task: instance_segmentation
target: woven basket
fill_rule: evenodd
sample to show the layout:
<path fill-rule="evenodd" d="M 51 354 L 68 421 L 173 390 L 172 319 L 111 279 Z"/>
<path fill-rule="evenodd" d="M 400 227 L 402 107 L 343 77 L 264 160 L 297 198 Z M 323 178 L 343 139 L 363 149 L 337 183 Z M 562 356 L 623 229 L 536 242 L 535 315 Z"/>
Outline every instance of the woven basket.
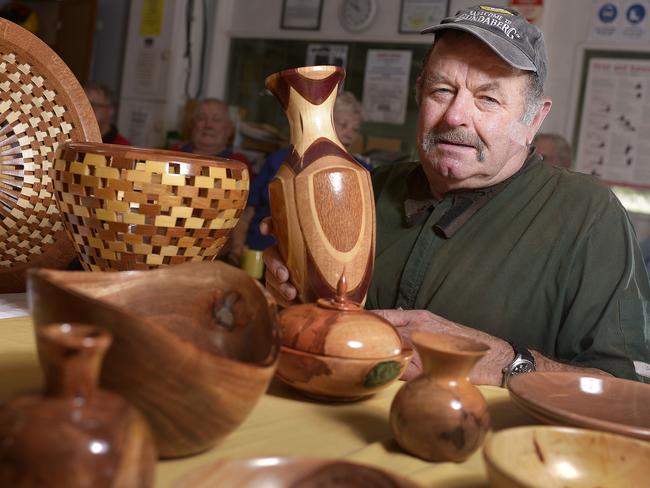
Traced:
<path fill-rule="evenodd" d="M 64 268 L 74 257 L 74 250 L 63 229 L 52 193 L 52 184 L 48 172 L 58 145 L 68 140 L 85 141 L 100 141 L 101 137 L 94 114 L 82 88 L 66 65 L 46 44 L 26 30 L 4 19 L 0 19 L 0 293 L 25 291 L 25 271 L 31 267 Z"/>

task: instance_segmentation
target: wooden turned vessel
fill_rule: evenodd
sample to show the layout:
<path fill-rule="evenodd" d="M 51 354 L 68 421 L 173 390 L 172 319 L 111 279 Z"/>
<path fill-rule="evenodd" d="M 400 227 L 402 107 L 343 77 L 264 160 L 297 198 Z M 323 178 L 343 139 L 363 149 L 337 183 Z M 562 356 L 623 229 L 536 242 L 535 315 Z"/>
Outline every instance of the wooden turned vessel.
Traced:
<path fill-rule="evenodd" d="M 85 269 L 91 271 L 142 270 L 188 262 L 214 259 L 236 225 L 246 204 L 249 186 L 249 175 L 245 164 L 239 161 L 164 150 L 98 143 L 70 143 L 62 144 L 57 153 L 52 172 L 56 201 L 69 236 Z"/>
<path fill-rule="evenodd" d="M 422 374 L 403 385 L 393 400 L 390 411 L 390 425 L 396 440 L 403 449 L 426 460 L 440 462 L 449 461 L 462 462 L 481 446 L 490 425 L 490 419 L 486 401 L 476 386 L 469 381 L 469 374 L 476 363 L 490 348 L 484 344 L 461 336 L 423 332 L 415 332 L 411 338 L 422 360 Z"/>
<path fill-rule="evenodd" d="M 403 373 L 412 355 L 412 349 L 403 348 L 401 339 L 397 331 L 391 324 L 375 314 L 366 311 L 357 303 L 347 300 L 345 278 L 339 280 L 335 299 L 319 299 L 316 304 L 301 304 L 287 307 L 278 315 L 282 340 L 278 377 L 295 388 L 312 397 L 329 400 L 354 400 L 373 394 L 389 385 Z"/>
<path fill-rule="evenodd" d="M 82 88 L 64 62 L 37 36 L 11 22 L 0 18 L 0 293 L 24 292 L 26 283 L 26 271 L 31 267 L 65 268 L 75 257 L 73 245 L 66 235 L 55 202 L 50 170 L 58 146 L 67 140 L 86 141 L 101 141 L 101 136 L 93 110 Z"/>
<path fill-rule="evenodd" d="M 106 356 L 101 376 L 101 385 L 121 394 L 143 413 L 151 426 L 160 456 L 167 458 L 191 455 L 213 447 L 243 421 L 266 390 L 275 372 L 280 347 L 275 303 L 261 285 L 242 270 L 219 261 L 188 263 L 145 271 L 113 272 L 69 272 L 39 269 L 30 271 L 28 286 L 28 301 L 36 329 L 55 321 L 75 321 L 99 325 L 112 332 L 114 342 Z"/>
<path fill-rule="evenodd" d="M 333 298 L 336 293 L 336 283 L 344 268 L 347 276 L 350 300 L 364 304 L 373 269 L 375 234 L 374 200 L 369 173 L 345 149 L 336 134 L 333 121 L 333 109 L 339 84 L 345 76 L 343 68 L 332 66 L 316 66 L 287 70 L 268 76 L 266 86 L 280 102 L 289 120 L 291 146 L 289 155 L 269 185 L 270 205 L 274 231 L 282 258 L 289 268 L 291 280 L 298 292 L 298 302 L 311 302 L 319 298 Z"/>
<path fill-rule="evenodd" d="M 103 356 L 111 342 L 110 334 L 102 328 L 87 325 L 62 323 L 40 327 L 37 331 L 37 342 L 40 360 L 46 381 L 44 396 L 28 395 L 16 399 L 0 410 L 0 487 L 26 487 L 58 486 L 89 488 L 138 486 L 145 488 L 153 485 L 156 457 L 154 442 L 144 417 L 117 394 L 97 388 L 97 384 Z"/>

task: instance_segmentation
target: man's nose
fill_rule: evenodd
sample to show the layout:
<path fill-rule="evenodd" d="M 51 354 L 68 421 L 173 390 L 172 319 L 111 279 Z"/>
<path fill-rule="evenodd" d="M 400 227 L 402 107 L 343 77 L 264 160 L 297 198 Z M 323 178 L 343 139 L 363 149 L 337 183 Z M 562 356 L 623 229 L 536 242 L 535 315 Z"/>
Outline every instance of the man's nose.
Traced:
<path fill-rule="evenodd" d="M 471 112 L 473 105 L 473 101 L 471 96 L 469 93 L 457 92 L 446 109 L 443 117 L 445 122 L 451 127 L 469 126 L 471 118 Z"/>

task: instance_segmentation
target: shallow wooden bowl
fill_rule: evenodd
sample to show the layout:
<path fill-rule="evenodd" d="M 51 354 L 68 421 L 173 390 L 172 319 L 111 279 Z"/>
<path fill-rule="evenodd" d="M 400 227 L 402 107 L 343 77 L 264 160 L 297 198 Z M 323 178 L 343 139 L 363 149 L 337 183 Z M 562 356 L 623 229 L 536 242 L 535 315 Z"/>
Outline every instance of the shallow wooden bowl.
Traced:
<path fill-rule="evenodd" d="M 388 386 L 399 378 L 406 368 L 413 354 L 412 349 L 402 349 L 400 354 L 383 358 L 345 358 L 319 355 L 282 346 L 278 368 L 277 375 L 281 380 L 305 394 L 313 398 L 333 401 L 353 401 L 374 394 Z"/>
<path fill-rule="evenodd" d="M 55 195 L 67 231 L 74 244 L 83 266 L 88 270 L 141 270 L 192 261 L 213 259 L 225 243 L 246 205 L 249 186 L 249 175 L 244 163 L 227 159 L 205 157 L 192 154 L 98 143 L 68 143 L 59 148 L 54 165 L 53 176 Z"/>
<path fill-rule="evenodd" d="M 82 322 L 106 327 L 113 335 L 114 341 L 106 356 L 101 375 L 101 385 L 120 393 L 145 414 L 155 435 L 159 454 L 163 457 L 185 456 L 202 451 L 214 445 L 242 422 L 267 388 L 276 369 L 279 350 L 279 337 L 275 304 L 266 291 L 243 271 L 222 262 L 203 262 L 160 268 L 156 270 L 108 273 L 71 272 L 47 270 L 31 270 L 28 281 L 29 304 L 36 327 L 55 322 Z"/>
<path fill-rule="evenodd" d="M 611 486 L 630 487 L 647 486 L 650 470 L 650 443 L 609 433 L 565 427 L 541 426 L 529 426 L 504 430 L 494 434 L 486 441 L 483 453 L 491 486 L 495 488 L 555 488 L 607 487 Z"/>
<path fill-rule="evenodd" d="M 65 64 L 50 47 L 32 33 L 5 19 L 0 19 L 0 293 L 25 292 L 26 272 L 31 267 L 65 268 L 75 255 L 72 243 L 66 235 L 54 199 L 52 182 L 49 174 L 57 147 L 65 141 L 101 141 L 101 134 L 91 106 L 80 84 Z"/>
<path fill-rule="evenodd" d="M 225 460 L 201 467 L 176 481 L 172 486 L 176 488 L 211 488 L 215 487 L 226 488 L 311 488 L 342 487 L 402 488 L 418 488 L 418 484 L 399 476 L 371 466 L 346 461 L 322 459 L 298 458 L 269 457 L 265 458 L 254 458 Z"/>

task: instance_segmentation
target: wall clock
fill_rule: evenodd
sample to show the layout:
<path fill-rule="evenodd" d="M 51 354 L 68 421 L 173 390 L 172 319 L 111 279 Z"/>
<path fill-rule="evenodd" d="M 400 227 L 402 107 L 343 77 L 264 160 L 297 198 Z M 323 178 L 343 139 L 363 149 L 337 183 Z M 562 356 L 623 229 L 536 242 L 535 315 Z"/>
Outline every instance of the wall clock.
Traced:
<path fill-rule="evenodd" d="M 339 18 L 342 26 L 347 30 L 353 32 L 358 32 L 364 30 L 371 24 L 375 17 L 377 12 L 377 0 L 343 0 L 339 12 Z"/>

